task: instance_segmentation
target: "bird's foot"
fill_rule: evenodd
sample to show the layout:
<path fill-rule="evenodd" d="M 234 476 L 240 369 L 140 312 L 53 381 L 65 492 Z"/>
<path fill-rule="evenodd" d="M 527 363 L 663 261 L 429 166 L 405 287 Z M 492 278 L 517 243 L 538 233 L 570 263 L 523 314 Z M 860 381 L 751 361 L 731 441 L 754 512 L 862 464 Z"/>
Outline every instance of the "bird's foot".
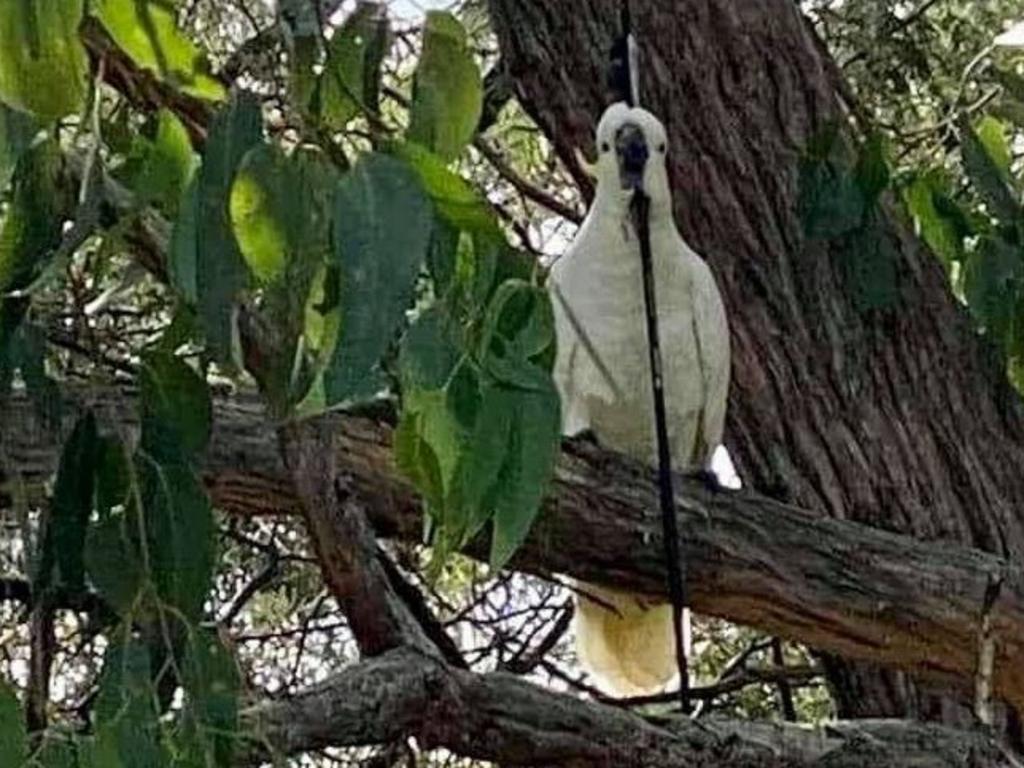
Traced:
<path fill-rule="evenodd" d="M 698 481 L 704 486 L 706 490 L 712 493 L 718 493 L 722 492 L 726 489 L 720 482 L 716 473 L 709 469 L 705 468 L 686 473 L 685 477 Z"/>
<path fill-rule="evenodd" d="M 589 428 L 586 428 L 572 435 L 573 439 L 583 442 L 596 447 L 602 447 L 598 439 L 596 432 Z"/>

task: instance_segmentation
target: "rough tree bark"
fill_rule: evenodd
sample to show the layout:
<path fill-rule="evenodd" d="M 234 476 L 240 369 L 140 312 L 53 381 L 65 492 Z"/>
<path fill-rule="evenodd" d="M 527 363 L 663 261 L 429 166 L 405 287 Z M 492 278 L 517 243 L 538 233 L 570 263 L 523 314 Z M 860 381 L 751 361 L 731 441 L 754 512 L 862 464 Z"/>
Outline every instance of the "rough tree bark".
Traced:
<path fill-rule="evenodd" d="M 843 255 L 825 243 L 805 240 L 797 213 L 799 155 L 810 137 L 829 122 L 842 118 L 833 66 L 793 0 L 653 0 L 633 4 L 633 20 L 643 51 L 642 102 L 668 124 L 676 217 L 685 238 L 708 259 L 725 294 L 733 340 L 734 368 L 726 443 L 746 485 L 807 508 L 926 539 L 959 541 L 1018 561 L 1024 550 L 1024 416 L 1004 374 L 951 295 L 939 261 L 906 231 L 890 211 L 886 234 L 896 248 L 898 304 L 882 310 L 858 311 L 844 277 Z M 604 78 L 607 52 L 618 23 L 619 0 L 554 3 L 543 0 L 489 0 L 492 19 L 520 100 L 549 137 L 586 193 L 591 185 L 573 156 L 574 148 L 592 149 L 591 130 L 605 103 Z M 838 663 L 832 665 L 843 716 L 942 715 L 924 694 L 895 675 Z"/>

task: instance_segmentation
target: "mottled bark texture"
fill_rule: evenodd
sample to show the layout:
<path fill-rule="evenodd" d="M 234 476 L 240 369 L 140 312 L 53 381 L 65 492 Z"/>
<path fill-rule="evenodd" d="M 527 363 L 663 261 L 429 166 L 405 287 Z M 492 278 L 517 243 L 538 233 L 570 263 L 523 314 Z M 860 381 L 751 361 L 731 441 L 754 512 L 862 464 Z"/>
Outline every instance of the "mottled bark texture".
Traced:
<path fill-rule="evenodd" d="M 817 130 L 843 117 L 836 95 L 835 69 L 793 0 L 647 0 L 633 3 L 633 21 L 643 54 L 642 102 L 665 121 L 670 135 L 670 168 L 677 220 L 684 236 L 709 262 L 723 290 L 730 318 L 735 363 L 726 441 L 746 485 L 805 508 L 926 539 L 957 541 L 1019 561 L 1024 553 L 1024 436 L 1021 402 L 951 294 L 938 260 L 907 232 L 891 209 L 885 235 L 894 245 L 897 303 L 883 309 L 859 310 L 847 278 L 859 254 L 805 238 L 797 211 L 799 154 Z M 502 53 L 523 105 L 541 126 L 586 193 L 590 185 L 573 156 L 574 148 L 592 152 L 591 130 L 605 103 L 605 59 L 618 22 L 619 0 L 489 0 Z M 844 716 L 914 714 L 943 716 L 902 677 L 853 668 L 837 661 L 832 666 Z M 893 610 L 909 610 L 917 596 L 906 593 Z"/>
<path fill-rule="evenodd" d="M 817 728 L 709 718 L 697 721 L 676 717 L 651 721 L 615 707 L 583 702 L 570 696 L 547 691 L 506 673 L 476 674 L 447 667 L 410 649 L 399 649 L 360 663 L 287 701 L 265 703 L 244 712 L 245 732 L 251 736 L 250 748 L 238 756 L 241 765 L 259 765 L 274 753 L 293 754 L 299 751 L 341 745 L 387 744 L 413 736 L 423 748 L 441 746 L 460 754 L 509 766 L 535 766 L 631 768 L 666 766 L 735 768 L 1014 768 L 1013 758 L 980 732 L 971 733 L 899 721 L 870 721 Z"/>

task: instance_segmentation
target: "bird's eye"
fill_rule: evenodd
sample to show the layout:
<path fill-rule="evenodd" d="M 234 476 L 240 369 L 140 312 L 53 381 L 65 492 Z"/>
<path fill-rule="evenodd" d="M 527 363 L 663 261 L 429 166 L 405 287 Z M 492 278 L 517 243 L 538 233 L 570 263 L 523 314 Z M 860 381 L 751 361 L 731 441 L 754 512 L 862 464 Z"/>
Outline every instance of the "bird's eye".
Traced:
<path fill-rule="evenodd" d="M 600 150 L 604 153 L 609 151 L 610 150 L 610 146 L 608 142 L 602 142 L 600 146 Z"/>
<path fill-rule="evenodd" d="M 666 150 L 666 145 L 664 142 L 660 144 L 659 143 L 658 150 L 661 154 L 665 154 Z"/>

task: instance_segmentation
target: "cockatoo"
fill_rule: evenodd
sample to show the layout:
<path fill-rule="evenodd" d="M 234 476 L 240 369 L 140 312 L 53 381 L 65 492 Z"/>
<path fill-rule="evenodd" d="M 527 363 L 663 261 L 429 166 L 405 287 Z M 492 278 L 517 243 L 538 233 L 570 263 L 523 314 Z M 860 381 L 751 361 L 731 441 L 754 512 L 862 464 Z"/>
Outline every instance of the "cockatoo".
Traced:
<path fill-rule="evenodd" d="M 562 400 L 563 433 L 570 436 L 590 430 L 602 445 L 653 465 L 657 458 L 639 241 L 629 215 L 633 191 L 641 188 L 650 198 L 650 237 L 663 365 L 667 422 L 673 468 L 679 472 L 710 471 L 712 455 L 722 439 L 730 371 L 729 333 L 722 298 L 708 265 L 684 242 L 675 225 L 666 165 L 667 139 L 663 124 L 648 111 L 619 102 L 605 110 L 597 129 L 596 193 L 588 214 L 567 252 L 553 264 L 547 281 L 554 311 L 557 345 L 554 378 Z M 677 673 L 671 605 L 654 599 L 590 585 L 580 585 L 575 617 L 576 648 L 581 662 L 603 688 L 616 695 L 640 695 L 664 689 Z"/>

